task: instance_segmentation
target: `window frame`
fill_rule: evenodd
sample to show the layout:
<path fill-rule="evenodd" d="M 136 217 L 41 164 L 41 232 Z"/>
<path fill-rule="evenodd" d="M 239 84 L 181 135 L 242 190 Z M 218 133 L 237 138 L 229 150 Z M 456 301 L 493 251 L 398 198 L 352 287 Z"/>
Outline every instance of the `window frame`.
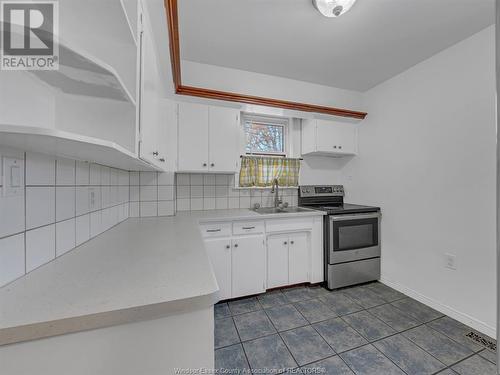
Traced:
<path fill-rule="evenodd" d="M 241 117 L 242 125 L 244 136 L 244 145 L 245 155 L 266 156 L 287 157 L 289 149 L 289 125 L 290 123 L 289 118 L 283 117 L 278 117 L 263 115 L 259 115 L 243 113 Z M 283 152 L 247 152 L 247 135 L 245 126 L 248 121 L 264 124 L 262 125 L 279 126 L 283 128 Z"/>

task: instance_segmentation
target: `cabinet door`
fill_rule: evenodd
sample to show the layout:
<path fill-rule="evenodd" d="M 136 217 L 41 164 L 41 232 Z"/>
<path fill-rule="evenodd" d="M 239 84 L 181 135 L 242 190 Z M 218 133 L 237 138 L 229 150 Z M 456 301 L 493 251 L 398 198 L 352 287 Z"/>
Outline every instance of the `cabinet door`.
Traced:
<path fill-rule="evenodd" d="M 331 121 L 317 120 L 317 126 L 316 133 L 317 151 L 321 152 L 339 154 L 356 154 L 357 150 L 356 144 L 357 140 L 356 131 L 355 127 L 351 124 L 337 124 Z"/>
<path fill-rule="evenodd" d="M 289 236 L 289 284 L 294 284 L 306 282 L 308 281 L 309 262 L 309 254 L 308 237 L 306 233 L 298 233 Z"/>
<path fill-rule="evenodd" d="M 208 171 L 208 106 L 204 105 L 188 103 L 179 103 L 178 110 L 178 167 L 179 171 Z"/>
<path fill-rule="evenodd" d="M 233 248 L 232 251 L 232 297 L 235 298 L 243 296 L 261 293 L 265 291 L 265 281 L 266 255 L 263 236 L 249 236 L 247 237 L 234 237 L 232 241 Z"/>
<path fill-rule="evenodd" d="M 357 154 L 357 133 L 356 128 L 352 125 L 338 125 L 337 128 L 338 136 L 340 140 L 340 148 L 339 152 L 347 154 Z"/>
<path fill-rule="evenodd" d="M 267 288 L 273 288 L 288 285 L 289 283 L 289 269 L 288 236 L 269 236 L 267 240 Z"/>
<path fill-rule="evenodd" d="M 231 298 L 231 239 L 209 239 L 205 241 L 206 249 L 214 271 L 217 282 L 219 286 L 219 292 L 218 294 L 219 300 L 222 300 Z"/>
<path fill-rule="evenodd" d="M 148 20 L 145 13 L 143 14 L 144 20 L 143 29 L 139 39 L 140 47 L 140 85 L 139 120 L 139 128 L 141 139 L 139 146 L 139 154 L 140 158 L 154 165 L 161 165 L 158 159 L 159 153 L 157 142 L 158 137 L 160 113 L 159 106 L 159 97 L 158 88 L 159 76 L 156 61 L 156 55 Z"/>
<path fill-rule="evenodd" d="M 338 152 L 341 141 L 339 136 L 338 129 L 332 122 L 324 120 L 316 120 L 316 133 L 317 151 L 322 152 L 334 153 Z"/>
<path fill-rule="evenodd" d="M 235 172 L 239 157 L 238 153 L 239 149 L 238 137 L 239 123 L 239 111 L 231 108 L 209 106 L 209 169 L 214 172 Z"/>
<path fill-rule="evenodd" d="M 158 148 L 159 154 L 158 158 L 164 171 L 175 171 L 177 166 L 177 104 L 169 99 L 160 99 L 160 106 L 161 110 L 160 115 L 160 119 L 158 135 Z"/>

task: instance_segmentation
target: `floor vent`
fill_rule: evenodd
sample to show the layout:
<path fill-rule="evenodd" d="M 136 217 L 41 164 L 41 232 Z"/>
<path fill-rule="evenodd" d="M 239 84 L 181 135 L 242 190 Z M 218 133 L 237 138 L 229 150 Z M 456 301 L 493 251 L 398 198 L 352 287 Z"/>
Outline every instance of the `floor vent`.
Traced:
<path fill-rule="evenodd" d="M 496 352 L 497 344 L 487 337 L 482 335 L 479 333 L 472 331 L 464 335 L 474 342 L 494 352 Z"/>

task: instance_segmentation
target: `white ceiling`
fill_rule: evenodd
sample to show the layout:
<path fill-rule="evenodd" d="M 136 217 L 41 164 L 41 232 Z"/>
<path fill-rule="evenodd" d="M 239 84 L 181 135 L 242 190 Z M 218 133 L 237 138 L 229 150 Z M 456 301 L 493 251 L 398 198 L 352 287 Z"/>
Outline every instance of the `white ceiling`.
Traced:
<path fill-rule="evenodd" d="M 494 0 L 359 0 L 349 12 L 338 18 L 325 18 L 315 10 L 310 0 L 179 0 L 179 20 L 182 59 L 209 64 L 267 74 L 357 91 L 365 91 L 494 23 Z"/>

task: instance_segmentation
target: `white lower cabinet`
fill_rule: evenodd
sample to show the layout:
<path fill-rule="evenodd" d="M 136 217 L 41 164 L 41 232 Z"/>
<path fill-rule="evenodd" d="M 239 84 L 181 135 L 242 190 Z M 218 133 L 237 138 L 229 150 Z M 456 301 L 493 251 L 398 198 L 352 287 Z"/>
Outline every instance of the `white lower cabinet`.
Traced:
<path fill-rule="evenodd" d="M 289 261 L 288 236 L 275 235 L 273 236 L 269 236 L 267 242 L 267 288 L 274 288 L 288 285 L 289 275 L 289 271 L 288 267 Z"/>
<path fill-rule="evenodd" d="M 267 287 L 271 288 L 307 282 L 309 281 L 309 257 L 308 234 L 304 233 L 297 233 L 282 235 L 269 235 L 267 241 Z"/>
<path fill-rule="evenodd" d="M 232 242 L 232 297 L 235 298 L 264 292 L 266 290 L 265 281 L 266 257 L 266 253 L 263 236 L 249 236 L 247 237 L 233 237 Z"/>
<path fill-rule="evenodd" d="M 205 242 L 206 249 L 210 260 L 220 289 L 218 298 L 222 300 L 258 294 L 268 289 L 309 282 L 314 283 L 323 281 L 323 218 L 319 216 L 314 218 L 309 217 L 268 220 L 239 220 L 232 222 L 209 222 L 200 224 L 200 230 Z"/>
<path fill-rule="evenodd" d="M 294 284 L 303 283 L 309 281 L 309 254 L 308 237 L 307 233 L 297 233 L 289 236 L 289 260 L 288 264 L 289 280 L 289 284 Z"/>
<path fill-rule="evenodd" d="M 206 249 L 214 271 L 217 282 L 219 286 L 219 299 L 222 300 L 232 298 L 231 281 L 231 247 L 232 245 L 230 237 L 224 239 L 209 239 L 205 240 Z"/>

